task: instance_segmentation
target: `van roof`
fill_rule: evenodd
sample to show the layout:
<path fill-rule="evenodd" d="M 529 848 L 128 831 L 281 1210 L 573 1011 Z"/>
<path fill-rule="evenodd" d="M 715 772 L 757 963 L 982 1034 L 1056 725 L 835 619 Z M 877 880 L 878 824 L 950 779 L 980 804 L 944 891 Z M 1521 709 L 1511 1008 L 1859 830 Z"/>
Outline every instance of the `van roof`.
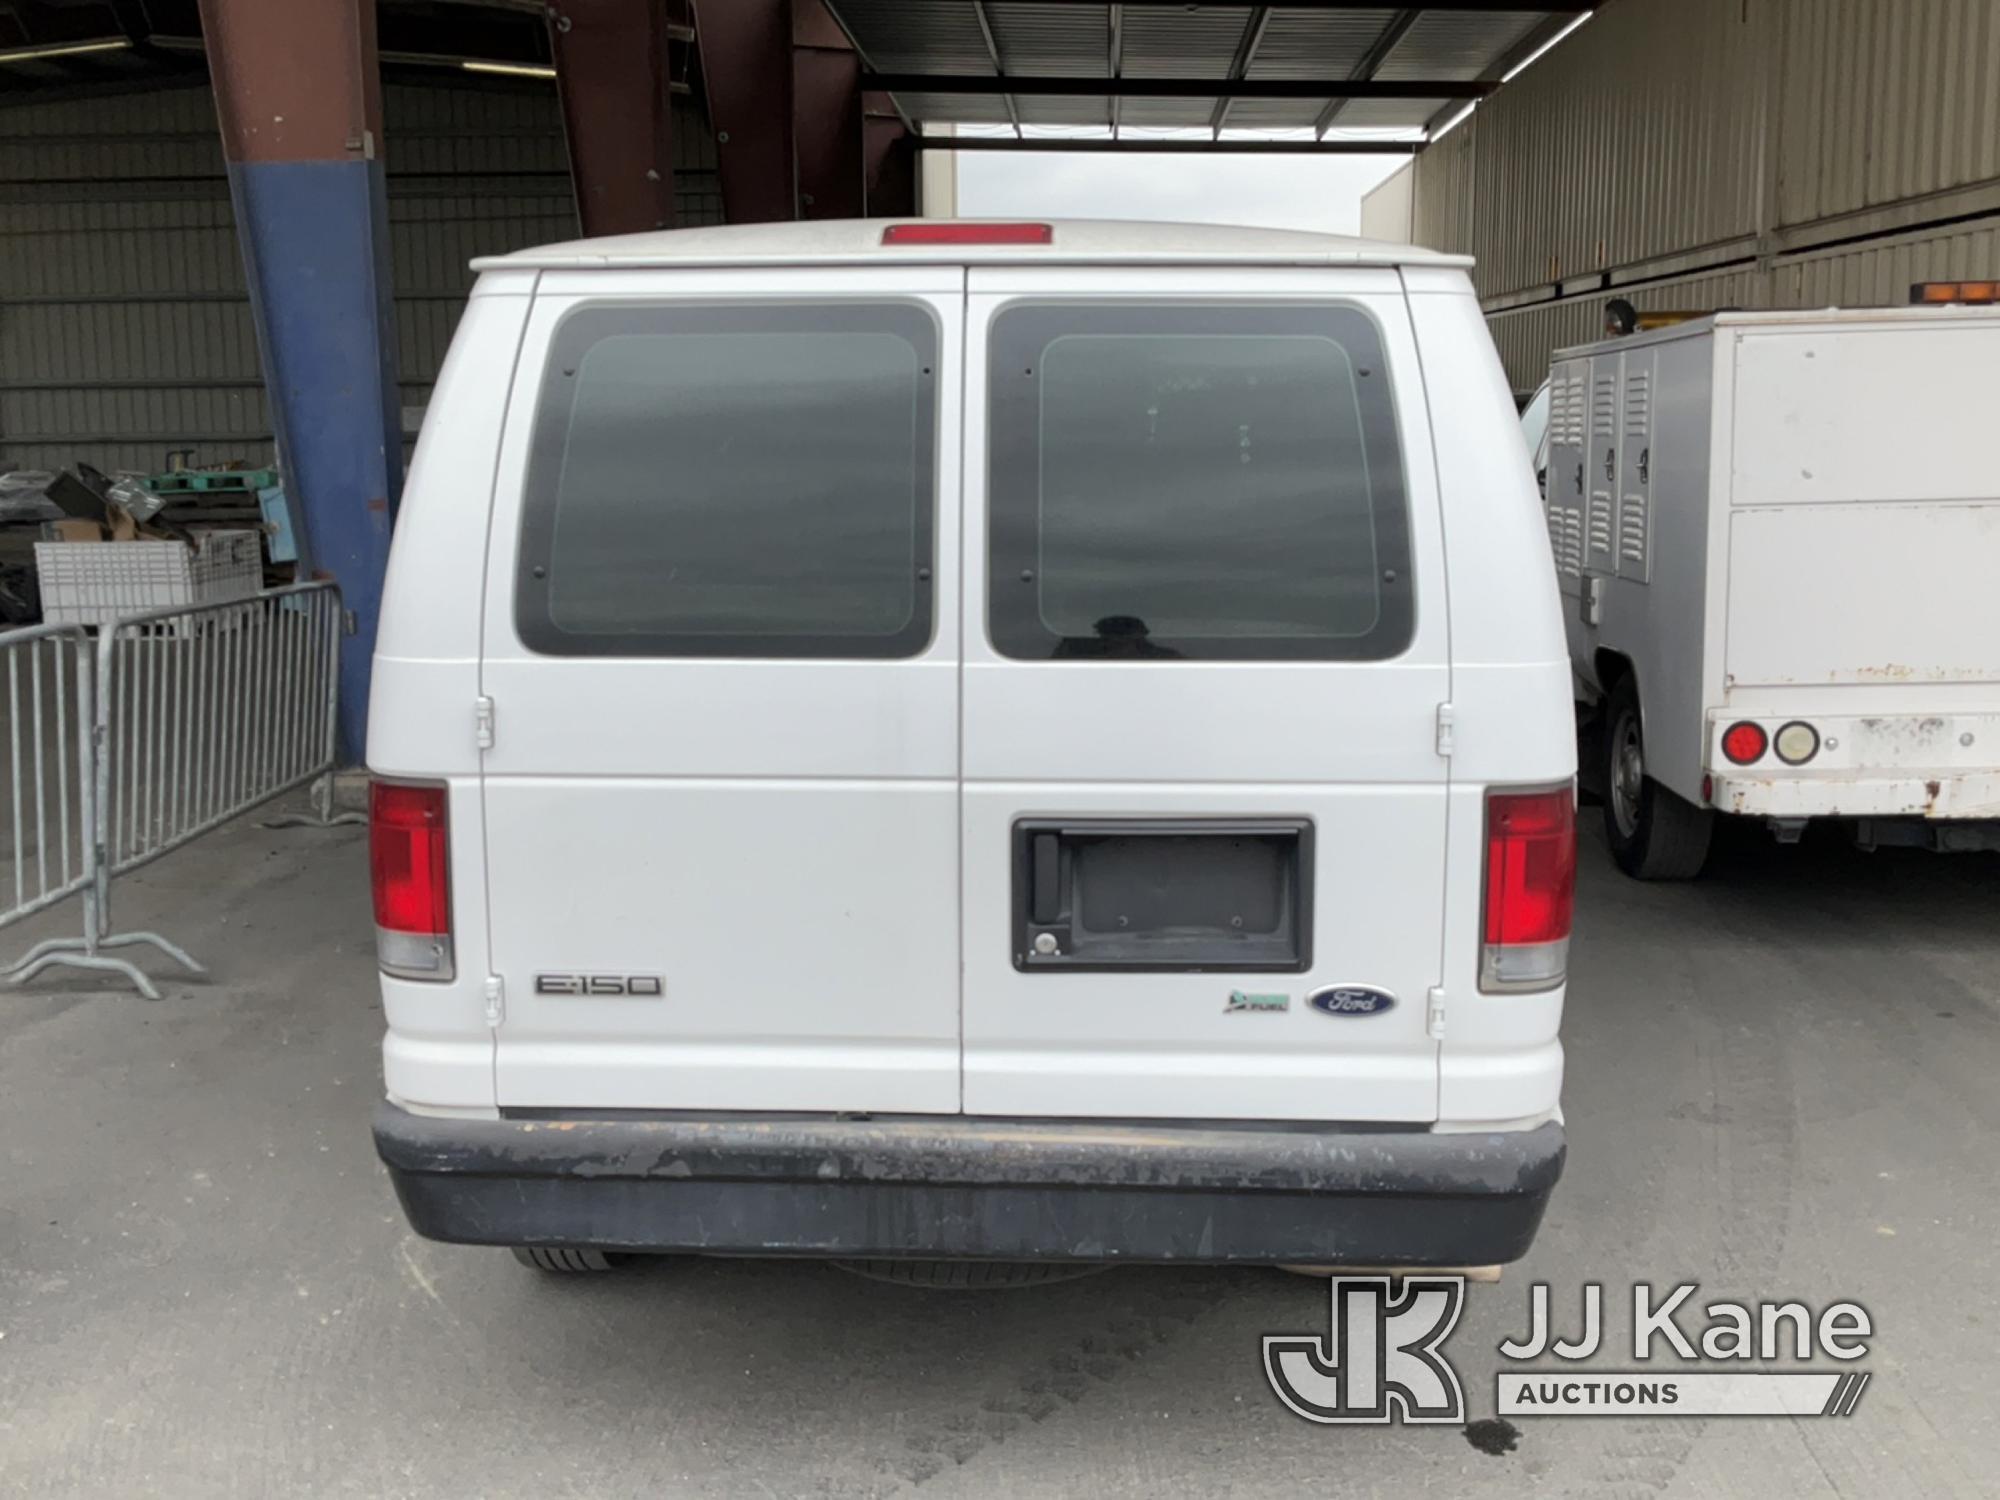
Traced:
<path fill-rule="evenodd" d="M 863 219 L 721 226 L 647 232 L 565 242 L 473 260 L 474 270 L 532 268 L 596 268 L 660 266 L 904 263 L 961 264 L 1243 264 L 1470 267 L 1471 258 L 1407 245 L 1313 232 L 1229 226 L 1135 221 L 1031 220 L 1053 226 L 1049 244 L 882 244 L 885 227 L 912 221 Z M 1021 220 L 920 220 L 924 224 L 1017 223 Z"/>

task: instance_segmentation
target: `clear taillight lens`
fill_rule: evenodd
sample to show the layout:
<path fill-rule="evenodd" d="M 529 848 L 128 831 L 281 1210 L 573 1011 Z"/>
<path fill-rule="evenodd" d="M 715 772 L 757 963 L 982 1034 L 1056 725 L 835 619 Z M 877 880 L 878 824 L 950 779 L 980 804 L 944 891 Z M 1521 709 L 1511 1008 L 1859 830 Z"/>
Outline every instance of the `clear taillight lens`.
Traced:
<path fill-rule="evenodd" d="M 377 782 L 370 786 L 370 864 L 379 965 L 384 972 L 404 978 L 442 980 L 453 977 L 447 808 L 447 790 L 443 785 Z"/>
<path fill-rule="evenodd" d="M 1489 993 L 1553 988 L 1564 980 L 1573 913 L 1575 862 L 1575 806 L 1573 786 L 1526 791 L 1491 791 L 1487 797 L 1484 907 L 1480 989 Z"/>

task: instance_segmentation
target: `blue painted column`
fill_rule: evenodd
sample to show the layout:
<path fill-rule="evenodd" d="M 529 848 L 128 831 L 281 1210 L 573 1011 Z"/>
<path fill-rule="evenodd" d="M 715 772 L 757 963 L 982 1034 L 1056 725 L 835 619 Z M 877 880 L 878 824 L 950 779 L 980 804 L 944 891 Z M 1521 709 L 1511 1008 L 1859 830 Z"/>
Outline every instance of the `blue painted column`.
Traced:
<path fill-rule="evenodd" d="M 381 105 L 373 0 L 199 0 L 238 233 L 288 500 L 301 533 L 303 574 L 337 580 L 357 631 L 344 642 L 340 686 L 340 743 L 343 762 L 359 762 L 364 741 L 369 673 L 393 518 L 403 476 L 385 185 L 380 157 Z"/>

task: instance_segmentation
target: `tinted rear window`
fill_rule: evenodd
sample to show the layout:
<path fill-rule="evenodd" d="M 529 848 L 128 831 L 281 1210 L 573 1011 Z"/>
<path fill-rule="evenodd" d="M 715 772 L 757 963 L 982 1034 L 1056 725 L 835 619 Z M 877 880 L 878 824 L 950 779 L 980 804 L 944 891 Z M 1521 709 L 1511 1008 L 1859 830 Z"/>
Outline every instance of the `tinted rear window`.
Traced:
<path fill-rule="evenodd" d="M 1407 647 L 1413 626 L 1406 496 L 1390 384 L 1375 323 L 1357 308 L 1338 306 L 1049 305 L 1014 306 L 996 317 L 991 341 L 990 628 L 997 649 L 1016 658 L 1376 659 Z"/>
<path fill-rule="evenodd" d="M 912 305 L 593 307 L 574 313 L 557 328 L 542 389 L 528 476 L 516 601 L 517 626 L 528 647 L 556 654 L 898 657 L 920 653 L 932 634 L 936 328 L 927 312 Z"/>

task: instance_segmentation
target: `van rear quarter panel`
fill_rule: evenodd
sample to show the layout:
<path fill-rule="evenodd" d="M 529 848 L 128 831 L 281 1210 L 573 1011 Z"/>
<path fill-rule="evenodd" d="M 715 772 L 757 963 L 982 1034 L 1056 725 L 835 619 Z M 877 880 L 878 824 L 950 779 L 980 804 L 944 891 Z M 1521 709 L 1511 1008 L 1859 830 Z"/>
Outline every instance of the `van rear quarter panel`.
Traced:
<path fill-rule="evenodd" d="M 490 272 L 480 277 L 439 374 L 403 493 L 388 569 L 373 671 L 366 760 L 376 776 L 447 781 L 456 978 L 444 983 L 384 979 L 384 1072 L 388 1096 L 407 1107 L 490 1111 L 494 1106 L 491 1033 L 485 1020 L 486 928 L 485 871 L 473 705 L 479 691 L 479 631 L 484 551 L 500 437 L 534 279 L 532 272 Z"/>
<path fill-rule="evenodd" d="M 1563 1063 L 1558 1033 L 1565 990 L 1488 996 L 1479 992 L 1485 801 L 1488 788 L 1563 782 L 1575 774 L 1575 739 L 1569 662 L 1542 510 L 1501 366 L 1465 275 L 1461 272 L 1410 268 L 1403 272 L 1430 407 L 1444 535 L 1450 611 L 1454 729 L 1444 902 L 1446 1025 L 1440 1051 L 1440 1123 L 1514 1120 L 1547 1115 L 1557 1109 Z"/>

